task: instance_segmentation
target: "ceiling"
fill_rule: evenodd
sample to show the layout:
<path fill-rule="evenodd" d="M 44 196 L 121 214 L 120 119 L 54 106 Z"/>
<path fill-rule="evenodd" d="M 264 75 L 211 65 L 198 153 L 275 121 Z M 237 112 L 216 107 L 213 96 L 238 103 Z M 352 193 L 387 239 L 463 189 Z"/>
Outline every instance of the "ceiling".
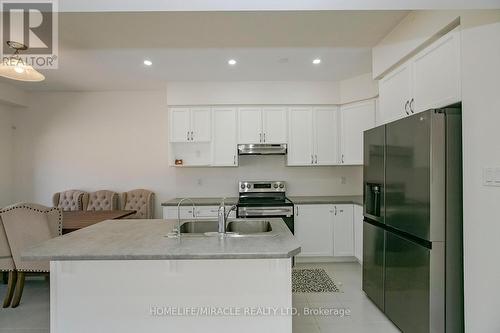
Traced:
<path fill-rule="evenodd" d="M 407 13 L 406 11 L 310 11 L 306 12 L 151 12 L 59 13 L 59 68 L 55 70 L 43 70 L 47 80 L 39 83 L 14 82 L 2 78 L 2 81 L 12 83 L 26 90 L 67 90 L 71 91 L 136 90 L 162 89 L 167 81 L 283 81 L 294 80 L 317 81 L 337 81 L 371 71 L 371 48 L 393 28 Z M 238 60 L 236 66 L 228 66 L 227 61 L 230 57 Z M 154 64 L 150 67 L 143 66 L 143 59 L 150 59 Z M 323 62 L 319 65 L 312 65 L 312 60 L 319 57 Z"/>

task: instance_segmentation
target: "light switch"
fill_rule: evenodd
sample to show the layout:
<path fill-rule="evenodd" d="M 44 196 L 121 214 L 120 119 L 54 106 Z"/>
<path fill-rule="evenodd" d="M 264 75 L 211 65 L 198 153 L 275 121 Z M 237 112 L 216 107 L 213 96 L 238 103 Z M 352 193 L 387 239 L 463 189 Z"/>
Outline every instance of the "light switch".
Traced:
<path fill-rule="evenodd" d="M 488 186 L 500 186 L 500 168 L 493 168 L 489 167 L 483 169 L 483 185 Z"/>

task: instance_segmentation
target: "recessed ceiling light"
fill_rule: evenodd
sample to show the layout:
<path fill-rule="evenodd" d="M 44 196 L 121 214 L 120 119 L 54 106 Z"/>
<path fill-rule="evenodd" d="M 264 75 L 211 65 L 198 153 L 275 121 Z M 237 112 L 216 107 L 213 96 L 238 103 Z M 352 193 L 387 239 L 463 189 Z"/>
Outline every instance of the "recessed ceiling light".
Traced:
<path fill-rule="evenodd" d="M 152 64 L 152 61 L 148 60 L 145 60 L 143 61 L 144 65 L 149 66 L 153 65 Z"/>
<path fill-rule="evenodd" d="M 229 61 L 228 59 L 228 64 L 232 66 L 236 65 L 237 61 L 234 59 L 230 59 Z"/>
<path fill-rule="evenodd" d="M 312 63 L 316 65 L 320 64 L 321 63 L 321 59 L 319 58 L 317 58 L 313 60 Z"/>

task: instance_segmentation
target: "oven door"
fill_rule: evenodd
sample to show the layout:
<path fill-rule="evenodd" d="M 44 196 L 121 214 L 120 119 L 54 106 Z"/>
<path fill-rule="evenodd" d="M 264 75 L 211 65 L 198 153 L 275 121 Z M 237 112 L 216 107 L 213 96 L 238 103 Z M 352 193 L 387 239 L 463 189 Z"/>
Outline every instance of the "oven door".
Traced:
<path fill-rule="evenodd" d="M 260 207 L 242 206 L 238 206 L 237 215 L 238 218 L 253 218 L 257 219 L 268 218 L 282 218 L 285 223 L 293 234 L 294 232 L 294 210 L 293 206 L 279 206 Z"/>

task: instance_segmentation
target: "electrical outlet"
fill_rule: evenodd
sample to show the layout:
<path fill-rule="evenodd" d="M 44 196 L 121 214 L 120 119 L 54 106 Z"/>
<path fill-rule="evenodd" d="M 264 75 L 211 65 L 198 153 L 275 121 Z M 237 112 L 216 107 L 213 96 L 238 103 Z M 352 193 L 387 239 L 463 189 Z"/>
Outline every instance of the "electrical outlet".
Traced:
<path fill-rule="evenodd" d="M 341 184 L 345 185 L 347 182 L 347 181 L 346 177 L 342 176 L 341 179 Z"/>

